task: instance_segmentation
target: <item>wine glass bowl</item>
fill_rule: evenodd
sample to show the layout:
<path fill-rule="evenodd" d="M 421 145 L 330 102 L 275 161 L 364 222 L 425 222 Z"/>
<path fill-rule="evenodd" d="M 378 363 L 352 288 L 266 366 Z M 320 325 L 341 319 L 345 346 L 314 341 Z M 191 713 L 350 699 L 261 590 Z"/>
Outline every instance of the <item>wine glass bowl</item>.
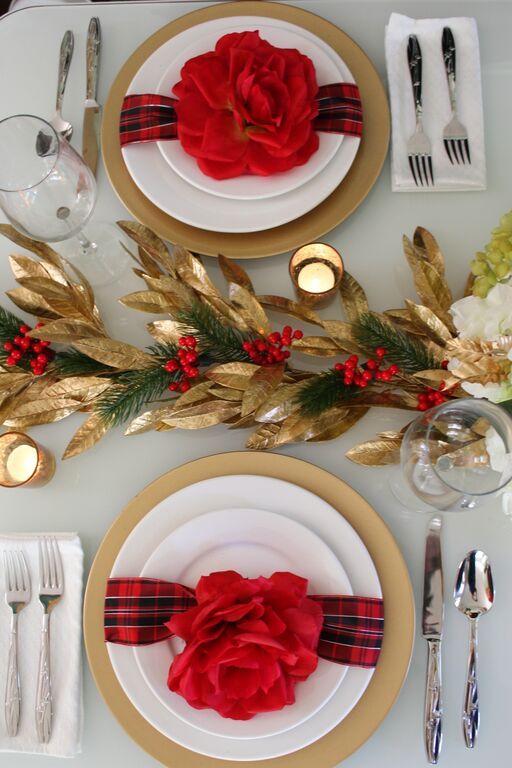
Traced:
<path fill-rule="evenodd" d="M 450 401 L 421 414 L 407 429 L 401 447 L 401 477 L 415 497 L 430 506 L 442 510 L 461 510 L 475 507 L 484 500 L 491 497 L 512 480 L 512 419 L 504 409 L 493 403 L 482 399 L 467 398 Z"/>
<path fill-rule="evenodd" d="M 38 117 L 30 115 L 17 115 L 0 120 L 0 205 L 9 220 L 18 231 L 34 239 L 46 242 L 58 242 L 79 234 L 92 214 L 96 199 L 96 184 L 94 176 L 82 159 L 48 122 Z"/>

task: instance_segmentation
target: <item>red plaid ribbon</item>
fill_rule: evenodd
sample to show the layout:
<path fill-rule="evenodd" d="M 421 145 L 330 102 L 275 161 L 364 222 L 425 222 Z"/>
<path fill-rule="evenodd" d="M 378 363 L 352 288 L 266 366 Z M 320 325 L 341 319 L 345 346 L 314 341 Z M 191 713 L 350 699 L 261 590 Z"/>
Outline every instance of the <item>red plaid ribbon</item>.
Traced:
<path fill-rule="evenodd" d="M 132 143 L 164 140 L 172 140 L 177 138 L 177 117 L 174 106 L 177 100 L 171 97 L 156 94 L 126 95 L 122 106 L 120 121 L 120 135 L 121 147 Z M 337 83 L 320 86 L 316 98 L 318 104 L 319 114 L 313 121 L 313 127 L 318 131 L 344 134 L 358 137 L 362 136 L 362 109 L 358 86 L 350 83 Z"/>
<path fill-rule="evenodd" d="M 171 637 L 172 633 L 165 625 L 174 613 L 183 612 L 196 604 L 194 590 L 177 583 L 170 583 L 159 579 L 141 578 L 112 578 L 108 580 L 104 613 L 104 633 L 106 641 L 126 645 L 142 645 L 151 644 Z M 365 667 L 376 667 L 383 639 L 384 616 L 382 599 L 353 596 L 323 595 L 307 595 L 320 605 L 324 614 L 324 622 L 317 650 L 319 657 L 346 665 Z"/>

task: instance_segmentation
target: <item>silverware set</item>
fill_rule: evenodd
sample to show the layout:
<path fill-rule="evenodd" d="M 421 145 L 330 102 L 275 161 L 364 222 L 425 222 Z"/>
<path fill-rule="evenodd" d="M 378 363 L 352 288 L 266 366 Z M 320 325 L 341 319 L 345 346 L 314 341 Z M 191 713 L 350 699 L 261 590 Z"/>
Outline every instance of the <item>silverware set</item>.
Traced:
<path fill-rule="evenodd" d="M 45 743 L 50 742 L 52 729 L 52 700 L 50 662 L 50 613 L 62 596 L 64 589 L 64 580 L 62 562 L 57 540 L 53 537 L 46 536 L 38 538 L 39 558 L 39 585 L 38 598 L 42 607 L 42 621 L 39 666 L 35 707 L 35 719 L 37 736 L 40 742 Z M 21 549 L 4 550 L 3 557 L 6 589 L 5 599 L 12 612 L 11 619 L 6 686 L 5 691 L 5 719 L 6 729 L 9 736 L 16 736 L 19 727 L 22 697 L 21 679 L 17 657 L 18 619 L 19 613 L 31 601 L 31 578 L 25 557 Z"/>
<path fill-rule="evenodd" d="M 96 16 L 90 19 L 86 45 L 86 94 L 84 104 L 82 157 L 95 175 L 99 151 L 98 132 L 98 119 L 100 107 L 97 101 L 97 87 L 101 40 L 100 22 Z M 59 59 L 56 105 L 56 112 L 50 123 L 60 136 L 69 141 L 73 133 L 73 125 L 62 117 L 62 106 L 65 89 L 70 68 L 74 49 L 74 36 L 72 30 L 67 30 L 64 35 L 61 44 Z"/>
<path fill-rule="evenodd" d="M 422 633 L 428 644 L 428 651 L 424 719 L 424 736 L 427 759 L 430 764 L 437 764 L 442 746 L 442 696 L 441 647 L 444 615 L 443 572 L 441 549 L 441 517 L 435 516 L 430 521 L 427 533 L 425 553 Z M 492 608 L 494 601 L 494 588 L 490 563 L 486 554 L 480 550 L 471 550 L 459 565 L 453 595 L 455 607 L 467 617 L 470 623 L 470 637 L 466 679 L 464 689 L 461 723 L 466 746 L 472 749 L 475 745 L 479 728 L 480 714 L 477 675 L 477 620 Z"/>
<path fill-rule="evenodd" d="M 406 149 L 410 168 L 416 186 L 427 187 L 435 185 L 433 167 L 431 141 L 423 129 L 422 72 L 422 54 L 420 44 L 416 35 L 411 35 L 408 40 L 407 55 L 412 87 L 415 111 L 415 131 L 408 140 Z M 452 165 L 471 163 L 468 134 L 466 129 L 459 120 L 457 114 L 456 71 L 456 48 L 452 30 L 446 26 L 442 32 L 441 48 L 447 79 L 448 93 L 452 115 L 443 131 L 442 138 L 446 153 Z"/>

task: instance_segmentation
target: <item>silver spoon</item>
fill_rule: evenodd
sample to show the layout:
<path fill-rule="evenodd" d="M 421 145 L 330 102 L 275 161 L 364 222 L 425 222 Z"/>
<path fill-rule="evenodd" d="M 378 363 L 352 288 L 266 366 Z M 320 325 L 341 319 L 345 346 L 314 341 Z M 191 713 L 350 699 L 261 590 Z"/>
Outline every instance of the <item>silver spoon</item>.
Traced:
<path fill-rule="evenodd" d="M 487 555 L 479 550 L 473 550 L 466 555 L 459 567 L 454 592 L 454 605 L 470 620 L 470 636 L 467 674 L 464 695 L 462 718 L 462 725 L 466 745 L 469 749 L 474 747 L 478 733 L 480 716 L 479 711 L 479 701 L 477 677 L 477 623 L 480 616 L 491 610 L 494 600 L 494 590 L 491 567 Z"/>
<path fill-rule="evenodd" d="M 63 119 L 61 112 L 64 93 L 74 48 L 74 37 L 71 30 L 67 30 L 63 37 L 60 50 L 58 75 L 58 79 L 56 103 L 56 112 L 50 123 L 58 134 L 68 141 L 71 137 L 73 132 L 73 127 L 71 123 Z"/>

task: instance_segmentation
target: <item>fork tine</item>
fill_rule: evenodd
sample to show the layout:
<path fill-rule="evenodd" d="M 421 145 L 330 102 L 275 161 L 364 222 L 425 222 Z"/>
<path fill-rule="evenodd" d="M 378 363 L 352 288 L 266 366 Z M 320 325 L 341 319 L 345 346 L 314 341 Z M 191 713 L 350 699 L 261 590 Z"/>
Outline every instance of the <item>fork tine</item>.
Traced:
<path fill-rule="evenodd" d="M 429 186 L 429 178 L 427 170 L 426 156 L 423 154 L 421 157 L 422 166 L 425 180 L 426 182 L 426 186 Z"/>
<path fill-rule="evenodd" d="M 40 576 L 41 586 L 45 587 L 49 586 L 49 573 L 47 556 L 45 540 L 43 538 L 39 538 L 38 542 L 39 550 L 39 562 Z"/>
<path fill-rule="evenodd" d="M 410 167 L 416 186 L 419 186 L 415 171 L 414 162 L 413 158 L 410 154 L 408 157 Z"/>
<path fill-rule="evenodd" d="M 432 157 L 433 156 L 429 155 L 427 157 L 428 161 L 428 165 L 430 174 L 430 178 L 432 186 L 434 186 L 434 181 L 433 168 Z"/>
<path fill-rule="evenodd" d="M 15 576 L 16 590 L 19 591 L 23 590 L 23 581 L 20 562 L 19 557 L 19 550 L 13 550 L 12 554 Z"/>
<path fill-rule="evenodd" d="M 422 173 L 421 165 L 419 155 L 415 155 L 415 161 L 416 169 L 420 182 L 420 184 L 423 188 L 424 184 L 424 179 Z"/>
<path fill-rule="evenodd" d="M 46 537 L 45 541 L 46 545 L 49 562 L 50 580 L 50 584 L 51 588 L 56 588 L 56 577 L 55 558 L 52 545 L 52 540 L 50 537 Z"/>
<path fill-rule="evenodd" d="M 450 148 L 450 144 L 449 140 L 445 139 L 444 140 L 443 144 L 444 142 L 445 149 L 447 153 L 451 163 L 453 166 L 454 162 L 451 153 Z"/>
<path fill-rule="evenodd" d="M 53 536 L 52 541 L 56 568 L 57 584 L 58 589 L 63 587 L 63 572 L 61 555 L 57 539 Z"/>
<path fill-rule="evenodd" d="M 457 163 L 461 164 L 461 161 L 463 165 L 465 161 L 462 154 L 462 150 L 460 140 L 457 139 L 453 141 L 453 144 L 455 148 L 455 152 L 457 160 Z"/>
<path fill-rule="evenodd" d="M 467 138 L 466 137 L 463 141 L 463 143 L 466 153 L 469 165 L 470 163 L 471 165 L 471 159 L 469 147 L 469 143 Z"/>
<path fill-rule="evenodd" d="M 4 550 L 3 553 L 4 569 L 6 585 L 6 589 L 11 592 L 13 588 L 12 585 L 12 581 L 11 576 L 10 565 L 8 557 L 8 552 Z"/>
<path fill-rule="evenodd" d="M 19 555 L 21 566 L 23 581 L 23 589 L 26 591 L 30 589 L 30 578 L 26 561 L 24 554 L 22 550 L 20 550 Z"/>

